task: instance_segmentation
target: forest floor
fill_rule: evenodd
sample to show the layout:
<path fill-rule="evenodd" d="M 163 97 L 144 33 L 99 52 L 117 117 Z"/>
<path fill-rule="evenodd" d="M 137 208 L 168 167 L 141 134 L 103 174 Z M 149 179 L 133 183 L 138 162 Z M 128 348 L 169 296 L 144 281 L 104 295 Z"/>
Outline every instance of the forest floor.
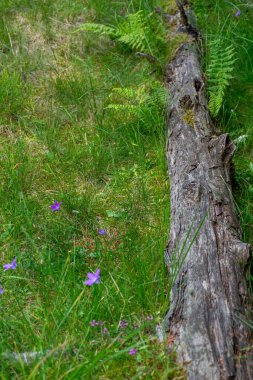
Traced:
<path fill-rule="evenodd" d="M 2 0 L 0 4 L 0 209 L 0 225 L 1 265 L 15 261 L 11 268 L 0 274 L 0 379 L 169 379 L 184 379 L 184 373 L 167 354 L 165 345 L 157 340 L 155 326 L 160 323 L 169 305 L 169 280 L 163 257 L 169 230 L 169 184 L 165 154 L 166 130 L 163 69 L 183 39 L 171 35 L 169 25 L 154 9 L 161 6 L 165 12 L 174 13 L 175 1 L 153 0 L 111 1 L 105 0 Z M 253 6 L 239 1 L 232 3 L 221 0 L 194 0 L 193 5 L 202 35 L 203 68 L 206 73 L 210 57 L 210 42 L 219 39 L 228 46 L 233 45 L 236 53 L 233 74 L 216 121 L 218 127 L 236 141 L 234 193 L 243 231 L 244 241 L 253 243 L 252 219 L 253 209 Z M 116 26 L 123 18 L 140 10 L 152 29 L 158 63 L 155 67 L 127 46 L 105 36 L 78 30 L 86 22 Z M 100 268 L 100 282 L 89 286 L 85 283 L 89 272 L 93 273 Z M 56 212 L 51 207 L 55 201 L 59 203 Z M 249 288 L 253 282 L 249 273 Z"/>

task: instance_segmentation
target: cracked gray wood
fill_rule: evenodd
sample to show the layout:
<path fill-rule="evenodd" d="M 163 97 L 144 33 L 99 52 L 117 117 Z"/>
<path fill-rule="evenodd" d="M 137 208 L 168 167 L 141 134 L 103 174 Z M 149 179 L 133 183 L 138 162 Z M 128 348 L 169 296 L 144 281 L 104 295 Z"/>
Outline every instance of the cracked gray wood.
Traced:
<path fill-rule="evenodd" d="M 166 263 L 170 272 L 173 255 L 177 256 L 184 242 L 193 221 L 191 238 L 206 214 L 204 223 L 192 245 L 177 276 L 171 293 L 170 308 L 165 318 L 168 341 L 173 343 L 178 361 L 186 366 L 187 380 L 248 380 L 253 379 L 252 342 L 251 333 L 243 321 L 248 321 L 249 300 L 244 269 L 249 256 L 250 246 L 241 241 L 241 231 L 231 192 L 230 166 L 235 147 L 227 134 L 222 134 L 215 129 L 208 113 L 204 82 L 194 41 L 180 46 L 174 59 L 167 67 L 166 77 L 170 98 L 168 114 L 168 133 L 167 158 L 170 180 L 171 219 L 169 245 L 165 253 Z"/>

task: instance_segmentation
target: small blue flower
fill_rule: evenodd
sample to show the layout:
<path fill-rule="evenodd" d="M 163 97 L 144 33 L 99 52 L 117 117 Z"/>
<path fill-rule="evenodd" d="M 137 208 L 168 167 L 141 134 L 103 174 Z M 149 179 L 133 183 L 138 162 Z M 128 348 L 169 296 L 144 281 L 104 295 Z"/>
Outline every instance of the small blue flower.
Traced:
<path fill-rule="evenodd" d="M 16 269 L 17 265 L 16 258 L 16 256 L 11 263 L 8 263 L 3 265 L 4 271 L 11 269 Z"/>
<path fill-rule="evenodd" d="M 89 279 L 84 282 L 85 285 L 92 286 L 94 284 L 98 284 L 100 281 L 100 269 L 97 269 L 97 270 L 94 274 L 89 272 L 87 275 L 88 278 Z"/>
<path fill-rule="evenodd" d="M 53 212 L 54 211 L 60 211 L 60 209 L 62 202 L 59 202 L 55 201 L 53 205 L 50 206 Z"/>
<path fill-rule="evenodd" d="M 101 229 L 98 230 L 98 234 L 101 235 L 105 235 L 103 236 L 107 235 L 107 234 L 106 230 L 105 230 L 101 228 Z"/>
<path fill-rule="evenodd" d="M 135 348 L 131 348 L 129 352 L 129 355 L 137 355 L 135 354 L 139 351 Z"/>

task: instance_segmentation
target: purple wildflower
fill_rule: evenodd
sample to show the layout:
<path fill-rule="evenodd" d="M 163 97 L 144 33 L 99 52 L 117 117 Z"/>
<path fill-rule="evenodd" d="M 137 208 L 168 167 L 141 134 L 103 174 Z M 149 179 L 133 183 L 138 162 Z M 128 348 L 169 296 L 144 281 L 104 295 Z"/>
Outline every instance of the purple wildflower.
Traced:
<path fill-rule="evenodd" d="M 138 350 L 134 348 L 131 348 L 129 352 L 129 355 L 135 355 L 136 354 Z"/>
<path fill-rule="evenodd" d="M 96 284 L 100 282 L 100 269 L 97 269 L 95 273 L 93 274 L 94 273 L 89 273 L 87 274 L 88 280 L 85 281 L 84 284 L 89 286 L 93 286 L 91 285 Z"/>
<path fill-rule="evenodd" d="M 238 9 L 234 16 L 237 17 L 239 17 L 241 13 L 240 9 Z"/>
<path fill-rule="evenodd" d="M 54 204 L 50 206 L 53 212 L 54 211 L 60 211 L 60 209 L 62 202 L 60 202 L 54 201 Z"/>
<path fill-rule="evenodd" d="M 90 323 L 91 326 L 93 327 L 97 326 L 101 326 L 105 323 L 102 321 L 101 321 L 92 320 Z"/>
<path fill-rule="evenodd" d="M 0 284 L 0 294 L 3 294 L 4 292 L 4 290 Z"/>
<path fill-rule="evenodd" d="M 138 330 L 139 329 L 139 325 L 138 324 L 134 324 L 134 330 Z"/>
<path fill-rule="evenodd" d="M 108 334 L 108 329 L 106 328 L 104 328 L 102 332 L 104 333 L 102 334 Z"/>
<path fill-rule="evenodd" d="M 127 327 L 128 326 L 128 322 L 124 321 L 120 321 L 119 323 L 119 327 L 123 329 Z"/>
<path fill-rule="evenodd" d="M 104 235 L 103 236 L 107 235 L 107 234 L 106 230 L 105 230 L 101 228 L 98 230 L 98 234 L 100 235 Z"/>
<path fill-rule="evenodd" d="M 3 265 L 4 271 L 11 269 L 16 269 L 17 265 L 16 258 L 15 256 L 13 260 L 11 263 L 8 263 Z"/>

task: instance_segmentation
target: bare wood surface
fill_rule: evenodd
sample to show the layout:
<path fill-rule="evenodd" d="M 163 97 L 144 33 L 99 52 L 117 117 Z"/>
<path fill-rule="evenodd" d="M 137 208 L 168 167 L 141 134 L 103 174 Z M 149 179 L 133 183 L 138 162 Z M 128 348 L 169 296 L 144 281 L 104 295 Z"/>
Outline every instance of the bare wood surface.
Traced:
<path fill-rule="evenodd" d="M 253 380 L 252 335 L 244 322 L 248 320 L 249 299 L 244 270 L 249 256 L 250 246 L 241 241 L 241 231 L 232 196 L 230 172 L 231 159 L 236 147 L 226 134 L 222 134 L 215 129 L 208 113 L 204 82 L 194 42 L 184 44 L 178 51 L 175 58 L 167 67 L 166 77 L 170 98 L 168 121 L 168 133 L 167 156 L 170 180 L 171 223 L 169 245 L 165 253 L 165 260 L 170 271 L 172 262 L 179 253 L 193 221 L 192 236 L 206 215 L 204 223 L 184 261 L 173 287 L 170 308 L 165 319 L 168 340 L 172 342 L 179 362 L 187 366 L 187 380 Z M 190 237 L 185 244 L 189 245 Z"/>

